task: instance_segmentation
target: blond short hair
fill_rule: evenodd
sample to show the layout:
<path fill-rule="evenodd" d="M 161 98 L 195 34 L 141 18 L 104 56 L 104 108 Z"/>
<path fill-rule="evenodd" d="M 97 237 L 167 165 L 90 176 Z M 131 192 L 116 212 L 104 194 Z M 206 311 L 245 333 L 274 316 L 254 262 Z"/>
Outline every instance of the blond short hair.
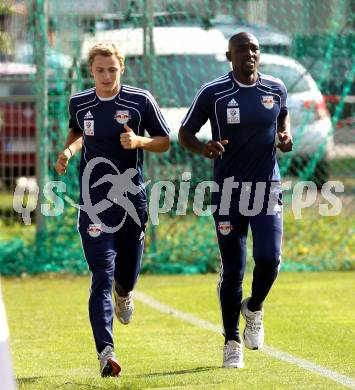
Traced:
<path fill-rule="evenodd" d="M 88 59 L 90 69 L 94 61 L 95 56 L 98 55 L 107 56 L 107 57 L 111 56 L 115 56 L 118 60 L 120 64 L 121 69 L 123 70 L 124 68 L 124 64 L 125 58 L 121 51 L 119 49 L 118 45 L 112 42 L 101 42 L 96 44 L 90 49 Z"/>

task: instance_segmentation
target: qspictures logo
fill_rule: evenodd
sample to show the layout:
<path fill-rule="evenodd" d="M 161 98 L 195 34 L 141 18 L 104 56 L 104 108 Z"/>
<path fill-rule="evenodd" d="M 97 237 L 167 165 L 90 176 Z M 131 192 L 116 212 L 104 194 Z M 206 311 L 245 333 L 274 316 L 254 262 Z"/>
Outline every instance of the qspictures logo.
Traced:
<path fill-rule="evenodd" d="M 136 206 L 131 200 L 149 185 L 150 181 L 139 185 L 135 184 L 134 178 L 139 172 L 132 167 L 122 172 L 108 159 L 99 157 L 91 160 L 86 166 L 82 176 L 82 195 L 83 205 L 76 204 L 66 193 L 66 184 L 61 181 L 48 181 L 43 189 L 43 194 L 47 202 L 40 205 L 41 212 L 45 217 L 60 216 L 64 211 L 66 201 L 70 206 L 87 213 L 91 221 L 88 227 L 88 234 L 94 237 L 104 232 L 109 233 L 118 231 L 126 221 L 128 215 L 132 221 L 141 227 L 141 222 L 137 213 Z M 256 183 L 252 191 L 253 184 L 248 182 L 237 182 L 231 177 L 224 180 L 223 184 L 219 185 L 213 181 L 203 181 L 191 187 L 191 172 L 183 172 L 180 182 L 166 180 L 156 181 L 150 188 L 148 201 L 150 222 L 154 225 L 159 225 L 159 215 L 174 211 L 177 216 L 187 215 L 188 205 L 192 201 L 192 212 L 199 217 L 209 216 L 217 213 L 222 216 L 229 216 L 234 191 L 238 190 L 240 195 L 238 207 L 241 214 L 247 216 L 253 216 L 265 209 L 264 201 L 267 190 L 267 183 L 263 182 Z M 340 214 L 342 210 L 342 199 L 336 195 L 344 192 L 344 184 L 339 181 L 329 181 L 325 183 L 319 192 L 315 183 L 308 181 L 301 181 L 294 183 L 290 181 L 286 181 L 281 184 L 274 182 L 268 190 L 267 214 L 281 216 L 283 206 L 280 202 L 280 193 L 287 191 L 291 200 L 290 206 L 296 219 L 302 219 L 302 210 L 316 204 L 320 216 L 335 216 Z M 40 189 L 35 181 L 31 181 L 28 185 L 19 182 L 16 187 L 13 199 L 13 209 L 20 214 L 24 223 L 28 226 L 32 221 L 31 214 L 37 206 Z M 109 213 L 111 208 L 116 205 L 123 209 L 123 216 L 116 226 L 107 226 L 100 217 L 100 213 Z M 98 168 L 100 164 L 107 164 L 112 167 L 114 174 L 106 174 L 90 186 L 90 179 L 94 169 Z M 207 194 L 218 193 L 219 204 L 206 204 Z M 109 190 L 104 195 L 101 185 L 109 183 Z M 223 225 L 220 231 L 227 232 L 230 227 Z M 102 194 L 100 199 L 92 194 Z M 31 202 L 24 200 L 31 197 Z"/>

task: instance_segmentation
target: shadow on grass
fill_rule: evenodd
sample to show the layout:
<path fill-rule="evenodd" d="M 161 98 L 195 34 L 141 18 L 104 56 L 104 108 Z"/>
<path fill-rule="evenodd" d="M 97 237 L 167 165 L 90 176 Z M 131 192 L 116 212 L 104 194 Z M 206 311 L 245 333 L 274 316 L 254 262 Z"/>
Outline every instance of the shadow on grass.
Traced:
<path fill-rule="evenodd" d="M 179 375 L 207 371 L 214 370 L 220 368 L 219 366 L 212 366 L 210 367 L 199 367 L 191 369 L 174 371 L 159 372 L 155 373 L 151 373 L 136 375 L 137 378 L 142 377 L 155 377 L 173 375 Z"/>
<path fill-rule="evenodd" d="M 38 376 L 36 377 L 17 377 L 16 380 L 18 385 L 30 384 L 35 383 L 39 380 L 46 378 L 42 376 Z"/>
<path fill-rule="evenodd" d="M 69 386 L 76 386 L 70 388 L 81 389 L 87 388 L 92 389 L 102 389 L 102 387 L 88 384 L 73 382 L 67 382 L 54 386 L 55 389 L 61 388 L 65 388 Z M 18 386 L 34 384 L 48 377 L 42 376 L 39 376 L 35 377 L 22 377 L 16 378 L 16 379 Z M 53 378 L 53 376 L 50 377 Z M 1 385 L 0 388 L 1 390 Z"/>
<path fill-rule="evenodd" d="M 55 389 L 64 388 L 69 386 L 73 386 L 74 385 L 76 387 L 72 387 L 70 388 L 80 389 L 78 388 L 83 389 L 87 388 L 92 389 L 102 389 L 102 387 L 100 386 L 86 384 L 82 383 L 70 382 L 66 382 L 64 383 L 56 386 Z"/>

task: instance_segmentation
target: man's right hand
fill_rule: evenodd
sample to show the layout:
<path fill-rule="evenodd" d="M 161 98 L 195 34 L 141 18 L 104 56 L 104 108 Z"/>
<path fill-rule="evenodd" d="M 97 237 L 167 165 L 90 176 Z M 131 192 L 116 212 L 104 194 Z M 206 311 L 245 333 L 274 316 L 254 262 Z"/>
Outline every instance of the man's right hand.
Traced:
<path fill-rule="evenodd" d="M 222 155 L 222 154 L 225 150 L 224 145 L 228 145 L 228 140 L 224 140 L 218 141 L 211 140 L 206 144 L 205 144 L 202 150 L 202 155 L 207 158 L 212 159 L 216 159 Z"/>
<path fill-rule="evenodd" d="M 59 155 L 57 161 L 55 165 L 55 169 L 56 171 L 59 175 L 63 175 L 66 171 L 70 157 L 71 157 L 70 152 L 68 149 L 66 149 L 61 153 Z"/>

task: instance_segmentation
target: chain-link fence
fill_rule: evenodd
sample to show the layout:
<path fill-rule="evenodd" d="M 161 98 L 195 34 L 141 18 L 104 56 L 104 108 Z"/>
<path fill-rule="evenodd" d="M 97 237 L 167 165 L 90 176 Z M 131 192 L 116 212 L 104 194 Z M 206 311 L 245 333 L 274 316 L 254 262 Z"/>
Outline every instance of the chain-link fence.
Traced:
<path fill-rule="evenodd" d="M 354 252 L 353 203 L 355 188 L 354 61 L 354 4 L 349 0 L 234 0 L 108 1 L 31 0 L 10 2 L 0 8 L 1 43 L 0 60 L 0 273 L 13 274 L 63 270 L 82 273 L 86 268 L 76 230 L 76 210 L 72 204 L 78 202 L 77 156 L 71 162 L 66 176 L 59 179 L 53 168 L 58 152 L 62 149 L 68 129 L 67 103 L 71 94 L 93 86 L 87 66 L 87 53 L 91 45 L 102 40 L 116 41 L 126 54 L 126 70 L 121 82 L 150 90 L 156 98 L 172 130 L 171 150 L 163 155 L 146 154 L 145 175 L 153 183 L 168 179 L 176 189 L 170 193 L 171 209 L 160 216 L 160 225 L 149 224 L 143 268 L 147 272 L 203 272 L 217 270 L 219 263 L 219 255 L 211 216 L 197 217 L 193 211 L 193 200 L 198 182 L 212 178 L 212 163 L 182 150 L 177 141 L 177 133 L 182 119 L 197 90 L 202 84 L 228 72 L 231 68 L 224 55 L 229 37 L 240 31 L 250 32 L 258 38 L 261 46 L 261 71 L 281 78 L 287 86 L 295 148 L 292 153 L 279 156 L 281 172 L 285 180 L 312 180 L 319 189 L 329 180 L 344 183 L 344 193 L 337 194 L 342 206 L 341 214 L 331 217 L 319 216 L 319 206 L 326 201 L 321 191 L 317 193 L 314 204 L 303 210 L 303 219 L 296 219 L 291 206 L 292 190 L 285 191 L 284 270 L 354 269 Z M 43 189 L 48 180 L 63 180 L 66 185 L 65 192 L 58 193 L 65 205 L 64 213 L 59 216 L 45 217 L 34 209 L 38 205 L 54 202 L 43 195 Z M 190 188 L 186 216 L 179 215 L 178 197 L 180 189 L 188 184 Z M 201 138 L 207 140 L 210 132 L 208 127 L 201 131 Z M 23 214 L 33 223 L 28 226 L 23 223 Z M 184 178 L 183 172 L 192 172 L 191 180 Z"/>

